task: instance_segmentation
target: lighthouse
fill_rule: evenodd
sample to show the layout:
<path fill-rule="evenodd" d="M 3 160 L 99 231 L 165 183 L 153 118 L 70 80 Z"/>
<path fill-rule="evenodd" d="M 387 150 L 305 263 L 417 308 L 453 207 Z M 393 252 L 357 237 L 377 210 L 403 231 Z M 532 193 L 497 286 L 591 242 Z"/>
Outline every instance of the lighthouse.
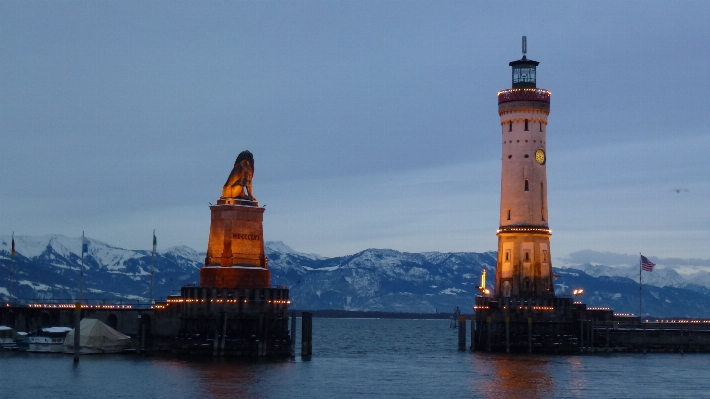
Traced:
<path fill-rule="evenodd" d="M 501 155 L 501 188 L 497 264 L 494 293 L 490 297 L 483 280 L 480 287 L 481 295 L 476 296 L 472 321 L 472 337 L 471 350 L 483 350 L 491 352 L 531 352 L 554 353 L 583 351 L 601 341 L 600 328 L 615 317 L 609 308 L 590 308 L 570 297 L 555 297 L 550 246 L 551 232 L 549 228 L 546 169 L 548 164 L 546 136 L 550 109 L 550 91 L 537 87 L 536 74 L 539 62 L 527 58 L 526 38 L 523 37 L 522 58 L 508 63 L 512 69 L 512 88 L 498 92 L 498 112 L 500 117 L 502 150 Z"/>
<path fill-rule="evenodd" d="M 550 107 L 550 91 L 538 88 L 536 82 L 536 70 L 539 62 L 528 59 L 526 37 L 522 37 L 522 59 L 508 63 L 512 69 L 512 88 L 498 92 L 498 112 L 500 117 L 502 152 L 500 218 L 498 232 L 498 251 L 494 298 L 525 297 L 554 297 L 550 243 L 551 232 L 548 223 L 547 190 L 547 161 L 546 137 Z"/>

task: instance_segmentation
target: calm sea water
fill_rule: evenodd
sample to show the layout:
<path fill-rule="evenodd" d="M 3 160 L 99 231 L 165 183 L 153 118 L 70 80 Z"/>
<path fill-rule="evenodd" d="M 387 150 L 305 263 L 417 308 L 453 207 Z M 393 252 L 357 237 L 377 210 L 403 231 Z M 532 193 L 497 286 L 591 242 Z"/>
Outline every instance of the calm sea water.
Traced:
<path fill-rule="evenodd" d="M 470 398 L 710 398 L 710 354 L 627 354 L 572 356 L 504 355 L 463 352 L 456 351 L 456 331 L 450 329 L 448 320 L 324 319 L 313 319 L 314 356 L 311 361 L 228 361 L 208 359 L 184 359 L 168 357 L 141 357 L 134 355 L 86 356 L 74 367 L 71 355 L 46 355 L 0 351 L 0 397 L 15 398 L 212 398 L 235 397 L 264 398 L 368 398 L 375 397 L 420 398 L 441 397 Z"/>

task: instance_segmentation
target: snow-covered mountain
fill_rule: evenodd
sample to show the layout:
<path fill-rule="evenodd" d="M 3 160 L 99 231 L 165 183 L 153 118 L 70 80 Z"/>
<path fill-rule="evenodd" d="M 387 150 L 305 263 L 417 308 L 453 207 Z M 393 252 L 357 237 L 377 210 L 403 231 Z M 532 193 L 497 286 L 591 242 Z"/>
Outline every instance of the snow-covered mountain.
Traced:
<path fill-rule="evenodd" d="M 492 288 L 496 257 L 496 252 L 476 253 L 405 253 L 387 249 L 368 249 L 352 255 L 330 258 L 297 252 L 282 242 L 267 242 L 266 247 L 273 285 L 284 285 L 290 288 L 295 309 L 334 309 L 413 312 L 450 312 L 456 305 L 465 310 L 470 309 L 477 291 L 482 270 L 488 269 L 488 288 Z M 41 237 L 15 236 L 17 253 L 15 260 L 15 296 L 28 299 L 59 298 L 68 300 L 77 296 L 81 261 L 81 239 L 49 234 Z M 145 300 L 149 294 L 151 251 L 122 249 L 89 238 L 89 250 L 85 257 L 85 296 L 90 299 L 125 300 Z M 559 295 L 569 295 L 574 288 L 584 288 L 586 294 L 581 299 L 590 306 L 608 306 L 619 312 L 638 313 L 638 269 L 632 265 L 613 267 L 588 262 L 579 264 L 563 263 L 564 268 L 556 268 L 555 292 Z M 644 273 L 644 313 L 659 316 L 710 317 L 710 290 L 699 277 L 691 279 L 669 267 L 663 268 L 659 260 L 659 268 L 652 273 Z M 155 298 L 164 297 L 184 284 L 197 283 L 205 255 L 183 245 L 158 252 L 155 258 Z M 0 235 L 0 298 L 7 298 L 10 260 L 10 237 Z M 692 273 L 708 273 L 698 269 Z"/>
<path fill-rule="evenodd" d="M 650 256 L 649 259 L 656 264 L 652 272 L 642 272 L 642 284 L 660 287 L 670 287 L 683 288 L 701 286 L 710 289 L 710 260 L 696 259 L 662 258 Z M 638 282 L 639 278 L 639 255 L 632 255 L 601 252 L 586 250 L 573 253 L 559 260 L 555 266 L 566 268 L 570 267 L 584 272 L 595 277 L 608 276 L 629 278 Z"/>
<path fill-rule="evenodd" d="M 14 281 L 13 296 L 26 299 L 70 299 L 78 297 L 81 268 L 81 237 L 73 238 L 60 235 L 35 236 L 15 236 Z M 88 238 L 88 251 L 84 256 L 84 297 L 88 299 L 127 300 L 145 300 L 149 297 L 151 270 L 151 250 L 129 250 L 118 248 L 94 239 Z M 204 255 L 184 246 L 179 246 L 157 252 L 154 261 L 154 298 L 164 297 L 184 284 L 197 282 L 199 269 L 204 262 Z M 10 266 L 11 236 L 0 236 L 0 260 L 3 282 L 0 286 L 0 298 L 8 295 Z"/>
<path fill-rule="evenodd" d="M 480 280 L 480 275 L 484 267 L 494 271 L 496 253 L 406 253 L 385 249 L 369 249 L 350 256 L 326 258 L 300 254 L 293 251 L 281 252 L 282 243 L 267 243 L 267 253 L 272 276 L 272 284 L 283 284 L 291 287 L 291 298 L 298 309 L 331 309 L 421 312 L 451 311 L 455 307 L 470 308 Z"/>

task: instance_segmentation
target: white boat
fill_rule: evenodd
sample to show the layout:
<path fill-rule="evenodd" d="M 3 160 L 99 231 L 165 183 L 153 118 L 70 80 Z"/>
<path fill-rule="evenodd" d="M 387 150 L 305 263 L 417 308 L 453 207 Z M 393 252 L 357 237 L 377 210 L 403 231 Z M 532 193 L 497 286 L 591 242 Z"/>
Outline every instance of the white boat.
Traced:
<path fill-rule="evenodd" d="M 100 354 L 119 353 L 124 351 L 130 345 L 130 337 L 119 332 L 100 321 L 96 319 L 82 319 L 80 326 L 80 354 Z M 73 353 L 74 349 L 74 330 L 72 329 L 66 336 L 64 340 L 64 353 Z"/>
<path fill-rule="evenodd" d="M 18 337 L 16 333 L 13 328 L 5 326 L 0 326 L 0 349 L 4 349 L 9 350 L 17 349 L 17 339 Z"/>
<path fill-rule="evenodd" d="M 72 329 L 67 327 L 51 327 L 45 328 L 39 330 L 36 335 L 29 337 L 29 343 L 28 352 L 47 353 L 61 353 L 63 349 L 64 340 L 66 336 Z"/>

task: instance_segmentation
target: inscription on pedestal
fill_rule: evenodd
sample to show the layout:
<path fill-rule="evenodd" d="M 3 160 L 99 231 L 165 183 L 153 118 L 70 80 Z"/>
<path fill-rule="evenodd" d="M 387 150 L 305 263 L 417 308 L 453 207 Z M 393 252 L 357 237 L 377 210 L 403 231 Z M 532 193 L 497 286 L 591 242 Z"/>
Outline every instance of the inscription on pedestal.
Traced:
<path fill-rule="evenodd" d="M 261 235 L 247 234 L 240 234 L 234 233 L 232 236 L 233 239 L 256 241 L 261 239 Z"/>

